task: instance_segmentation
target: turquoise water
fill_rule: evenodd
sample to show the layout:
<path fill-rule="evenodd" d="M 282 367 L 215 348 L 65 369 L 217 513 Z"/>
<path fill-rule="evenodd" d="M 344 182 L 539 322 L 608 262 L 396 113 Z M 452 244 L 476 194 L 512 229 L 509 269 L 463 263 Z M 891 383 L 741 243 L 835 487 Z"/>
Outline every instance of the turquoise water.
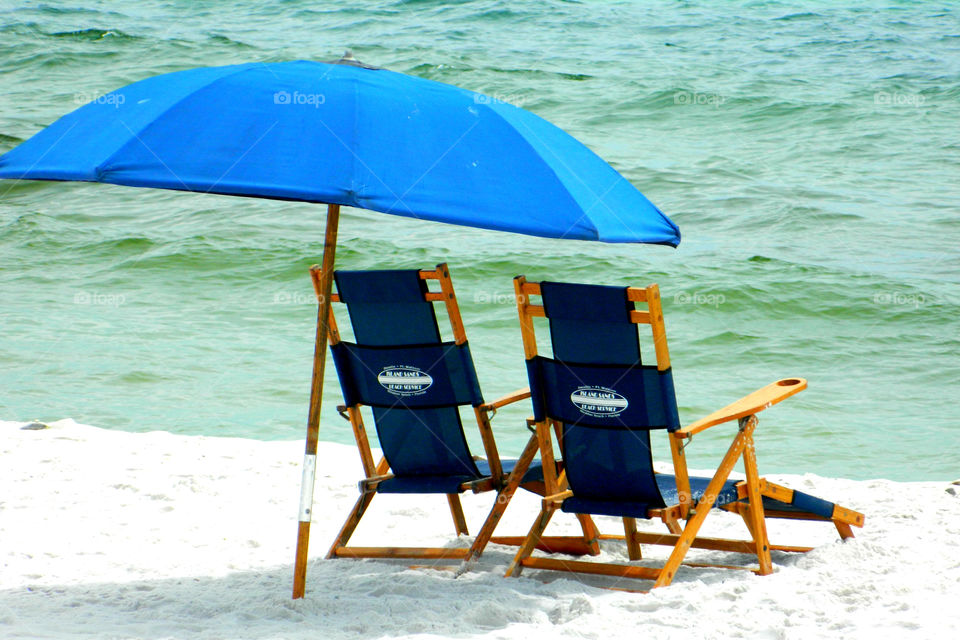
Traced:
<path fill-rule="evenodd" d="M 427 267 L 449 261 L 487 398 L 526 385 L 512 292 L 512 276 L 661 286 L 682 418 L 691 421 L 778 377 L 806 376 L 810 389 L 762 415 L 757 445 L 762 471 L 919 480 L 960 478 L 960 126 L 960 8 L 949 4 L 889 2 L 839 9 L 828 3 L 737 2 L 487 2 L 314 3 L 184 2 L 0 4 L 0 151 L 5 151 L 82 102 L 147 76 L 202 65 L 338 57 L 348 46 L 365 62 L 483 92 L 531 110 L 569 131 L 613 164 L 682 228 L 679 249 L 536 239 L 346 210 L 341 221 L 338 265 L 346 268 Z M 66 417 L 108 428 L 277 439 L 301 438 L 305 426 L 315 314 L 307 268 L 321 258 L 324 212 L 321 206 L 82 184 L 4 182 L 0 192 L 0 418 L 53 420 Z M 526 406 L 502 411 L 495 423 L 502 450 L 516 453 L 525 441 Z M 731 439 L 732 427 L 718 427 L 694 440 L 690 463 L 709 468 Z M 320 438 L 350 443 L 350 428 L 332 410 L 341 397 L 330 371 Z"/>

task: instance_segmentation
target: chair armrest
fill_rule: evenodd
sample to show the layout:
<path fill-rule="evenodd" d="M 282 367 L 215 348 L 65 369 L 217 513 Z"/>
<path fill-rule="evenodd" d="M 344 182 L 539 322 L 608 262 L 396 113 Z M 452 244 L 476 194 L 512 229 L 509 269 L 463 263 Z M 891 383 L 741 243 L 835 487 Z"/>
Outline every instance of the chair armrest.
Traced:
<path fill-rule="evenodd" d="M 719 410 L 676 431 L 675 435 L 679 437 L 688 437 L 700 432 L 712 426 L 755 414 L 807 388 L 807 380 L 800 378 L 787 378 L 779 380 L 764 387 Z"/>
<path fill-rule="evenodd" d="M 568 489 L 552 495 L 546 496 L 542 499 L 544 503 L 551 502 L 557 503 L 561 503 L 568 498 L 573 496 L 573 491 Z"/>
<path fill-rule="evenodd" d="M 512 392 L 492 402 L 486 403 L 479 407 L 480 410 L 486 412 L 494 412 L 498 409 L 504 406 L 530 397 L 531 395 L 529 388 L 523 388 Z"/>
<path fill-rule="evenodd" d="M 369 493 L 375 491 L 380 483 L 386 480 L 393 478 L 394 474 L 386 474 L 382 475 L 378 475 L 366 478 L 357 482 L 361 493 Z"/>

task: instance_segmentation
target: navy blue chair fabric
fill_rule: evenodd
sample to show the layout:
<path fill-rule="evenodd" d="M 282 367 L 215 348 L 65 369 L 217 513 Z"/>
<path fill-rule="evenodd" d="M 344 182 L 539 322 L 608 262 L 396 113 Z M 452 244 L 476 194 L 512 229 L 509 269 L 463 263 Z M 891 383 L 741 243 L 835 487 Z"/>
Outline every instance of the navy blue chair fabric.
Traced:
<path fill-rule="evenodd" d="M 654 366 L 634 365 L 586 365 L 536 356 L 527 362 L 532 392 L 534 416 L 538 421 L 548 417 L 579 426 L 633 430 L 666 429 L 673 431 L 680 427 L 675 397 L 672 374 L 669 370 L 661 372 Z"/>
<path fill-rule="evenodd" d="M 395 346 L 440 343 L 440 332 L 432 304 L 423 299 L 428 287 L 416 270 L 372 270 L 368 271 L 336 271 L 334 275 L 341 301 L 347 305 L 353 331 L 357 343 L 368 346 Z"/>
<path fill-rule="evenodd" d="M 347 305 L 356 343 L 341 342 L 332 347 L 333 357 L 347 406 L 362 404 L 371 407 L 381 448 L 395 476 L 378 484 L 377 491 L 383 493 L 458 493 L 463 483 L 490 476 L 490 469 L 486 462 L 473 459 L 466 440 L 458 408 L 464 405 L 480 406 L 483 400 L 469 346 L 442 341 L 433 305 L 423 299 L 428 287 L 416 270 L 376 270 L 372 271 L 336 271 L 335 278 L 341 301 Z M 521 482 L 543 481 L 542 464 L 532 463 Z M 510 473 L 517 461 L 501 459 L 503 473 Z"/>
<path fill-rule="evenodd" d="M 470 453 L 462 427 L 458 405 L 483 403 L 468 347 L 442 343 L 433 304 L 423 299 L 427 289 L 417 270 L 398 271 L 336 271 L 335 278 L 341 301 L 347 305 L 356 344 L 341 343 L 342 347 L 334 349 L 334 360 L 347 404 L 361 403 L 371 405 L 379 443 L 395 477 L 379 485 L 380 492 L 457 493 L 460 483 L 483 477 Z"/>
<path fill-rule="evenodd" d="M 630 365 L 639 364 L 641 359 L 636 325 L 630 322 L 630 311 L 633 305 L 627 300 L 625 289 L 621 287 L 542 282 L 540 286 L 546 315 L 550 320 L 550 330 L 554 358 L 563 362 L 587 364 L 613 364 Z"/>
<path fill-rule="evenodd" d="M 561 446 L 568 482 L 575 496 L 562 503 L 564 511 L 647 518 L 648 509 L 666 507 L 654 473 L 650 448 L 650 429 L 677 429 L 679 425 L 671 375 L 642 365 L 636 325 L 629 320 L 632 307 L 624 287 L 541 282 L 540 288 L 545 312 L 550 324 L 553 358 L 536 357 L 527 363 L 535 417 L 556 419 L 563 424 Z"/>
<path fill-rule="evenodd" d="M 782 502 L 766 496 L 763 497 L 763 506 L 765 511 L 777 511 L 789 513 L 793 513 L 812 514 L 824 518 L 831 519 L 833 514 L 835 503 L 830 502 L 802 492 L 797 491 L 793 491 L 793 501 L 789 503 Z"/>
<path fill-rule="evenodd" d="M 378 493 L 457 493 L 461 484 L 476 479 L 470 476 L 428 475 L 412 475 L 395 477 L 381 482 L 378 488 Z M 532 462 L 524 476 L 521 483 L 543 482 L 543 470 L 541 462 Z M 491 472 L 488 461 L 478 459 L 475 463 L 482 477 L 490 476 Z M 504 475 L 511 473 L 516 465 L 517 459 L 500 459 Z"/>
<path fill-rule="evenodd" d="M 649 509 L 663 506 L 646 502 L 633 502 L 627 501 L 586 499 L 576 496 L 565 500 L 560 510 L 572 513 L 586 513 L 624 517 L 647 518 Z M 657 474 L 655 478 L 665 505 L 679 504 L 679 494 L 677 489 L 675 476 L 667 474 Z M 737 480 L 727 480 L 718 493 L 715 505 L 717 507 L 736 502 L 738 498 Z M 704 495 L 710 478 L 690 477 L 692 499 L 695 503 Z"/>
<path fill-rule="evenodd" d="M 468 346 L 450 342 L 408 346 L 382 346 L 370 347 L 344 342 L 331 346 L 335 364 L 339 374 L 346 404 L 351 406 L 360 403 L 370 406 L 385 408 L 398 407 L 407 409 L 452 407 L 469 404 L 477 407 L 483 402 Z"/>

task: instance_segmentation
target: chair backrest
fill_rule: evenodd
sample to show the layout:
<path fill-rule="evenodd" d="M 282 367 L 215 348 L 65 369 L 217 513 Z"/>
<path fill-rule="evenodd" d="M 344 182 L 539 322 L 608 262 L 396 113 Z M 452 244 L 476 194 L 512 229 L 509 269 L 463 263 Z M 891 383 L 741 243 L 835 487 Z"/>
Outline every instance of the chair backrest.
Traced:
<path fill-rule="evenodd" d="M 560 444 L 569 485 L 576 499 L 635 504 L 638 512 L 665 506 L 654 476 L 649 432 L 654 429 L 676 430 L 680 427 L 657 285 L 642 289 L 636 288 L 542 282 L 528 284 L 522 276 L 515 281 L 534 410 L 536 421 L 550 420 L 562 424 Z M 636 324 L 651 324 L 658 365 L 642 365 Z M 538 355 L 532 318 L 540 316 L 548 318 L 554 358 Z M 648 311 L 635 310 L 636 302 L 648 302 Z M 543 305 L 530 304 L 530 296 L 541 296 Z"/>
<path fill-rule="evenodd" d="M 478 406 L 483 403 L 476 374 L 445 265 L 436 270 L 358 271 L 335 271 L 337 291 L 332 300 L 346 303 L 356 343 L 342 341 L 334 324 L 330 335 L 331 349 L 347 406 L 371 406 L 381 448 L 395 476 L 480 476 L 467 444 L 458 409 L 462 405 Z M 442 341 L 433 301 L 445 301 L 456 339 L 450 342 Z M 432 278 L 441 280 L 443 292 L 429 292 L 426 281 Z"/>

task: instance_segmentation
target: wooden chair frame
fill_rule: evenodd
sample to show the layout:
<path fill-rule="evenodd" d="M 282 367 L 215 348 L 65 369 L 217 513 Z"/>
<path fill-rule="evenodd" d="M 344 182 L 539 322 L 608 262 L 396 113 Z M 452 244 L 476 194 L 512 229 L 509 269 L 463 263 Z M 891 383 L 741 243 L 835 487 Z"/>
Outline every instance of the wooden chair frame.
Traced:
<path fill-rule="evenodd" d="M 826 519 L 811 515 L 788 512 L 764 511 L 762 497 L 766 496 L 790 503 L 793 490 L 769 482 L 758 474 L 753 434 L 758 422 L 759 412 L 805 389 L 806 380 L 789 377 L 770 384 L 708 416 L 670 434 L 670 446 L 679 499 L 677 504 L 648 511 L 648 517 L 661 519 L 669 531 L 668 535 L 637 531 L 635 518 L 623 517 L 624 535 L 599 535 L 600 539 L 626 541 L 630 561 L 641 559 L 640 543 L 668 545 L 674 549 L 662 568 L 533 557 L 532 553 L 553 515 L 573 492 L 569 489 L 564 473 L 556 474 L 547 462 L 553 456 L 552 429 L 560 440 L 562 436 L 561 425 L 550 418 L 535 423 L 537 439 L 544 465 L 547 496 L 543 499 L 541 512 L 506 572 L 506 576 L 519 576 L 524 567 L 654 580 L 654 587 L 669 586 L 690 547 L 756 554 L 759 566 L 754 572 L 764 576 L 772 572 L 770 551 L 806 552 L 811 548 L 770 544 L 766 527 L 766 517 Z M 737 420 L 739 430 L 698 503 L 693 505 L 684 447 L 692 436 L 710 427 Z M 742 516 L 751 540 L 698 537 L 698 532 L 737 462 L 742 456 L 747 479 L 737 483 L 738 498 L 748 500 L 720 507 Z M 653 284 L 643 288 L 629 287 L 626 294 L 630 303 L 646 303 L 647 310 L 630 310 L 631 322 L 651 326 L 658 370 L 663 372 L 671 367 L 658 285 Z M 541 296 L 540 285 L 518 276 L 514 281 L 525 356 L 528 360 L 538 355 L 533 317 L 546 317 L 544 306 L 529 303 L 531 296 Z M 831 519 L 843 539 L 853 536 L 850 525 L 863 527 L 864 515 L 836 505 Z"/>
<path fill-rule="evenodd" d="M 474 492 L 497 491 L 497 500 L 470 548 L 424 547 L 366 547 L 348 546 L 348 542 L 376 494 L 379 483 L 392 477 L 387 460 L 383 457 L 375 463 L 359 404 L 352 406 L 337 406 L 338 412 L 350 422 L 358 448 L 365 478 L 359 483 L 361 493 L 327 554 L 327 558 L 409 558 L 468 562 L 479 558 L 488 542 L 517 545 L 524 541 L 522 537 L 497 538 L 492 535 L 507 506 L 518 488 L 538 450 L 536 436 L 531 437 L 510 474 L 505 474 L 493 434 L 491 420 L 499 408 L 530 397 L 529 389 L 521 389 L 473 409 L 491 473 L 489 478 L 464 483 L 460 488 Z M 461 345 L 468 341 L 447 265 L 443 263 L 432 270 L 419 270 L 420 279 L 439 281 L 440 291 L 426 291 L 424 299 L 429 302 L 442 302 L 447 313 L 455 343 Z M 581 519 L 584 537 L 559 537 L 546 539 L 539 544 L 541 549 L 582 555 L 599 553 L 598 532 L 588 516 Z M 459 493 L 447 494 L 447 500 L 457 535 L 469 535 Z M 327 323 L 327 341 L 331 346 L 342 342 L 332 304 Z M 315 265 L 309 270 L 318 299 L 322 294 L 321 284 L 323 276 L 321 267 Z M 523 487 L 544 496 L 545 483 L 523 483 Z M 331 302 L 341 302 L 339 293 L 331 293 Z"/>

